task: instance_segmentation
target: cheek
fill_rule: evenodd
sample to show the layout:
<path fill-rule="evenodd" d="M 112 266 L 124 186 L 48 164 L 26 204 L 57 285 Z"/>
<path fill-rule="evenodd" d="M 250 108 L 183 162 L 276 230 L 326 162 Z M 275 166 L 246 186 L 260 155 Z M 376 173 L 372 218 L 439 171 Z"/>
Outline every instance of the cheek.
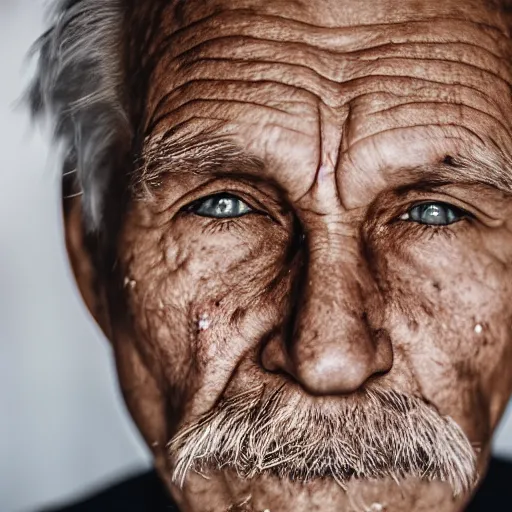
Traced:
<path fill-rule="evenodd" d="M 392 327 L 395 348 L 403 353 L 405 361 L 419 391 L 445 413 L 451 415 L 466 431 L 472 439 L 486 439 L 494 428 L 510 395 L 512 381 L 511 362 L 512 282 L 511 267 L 504 265 L 501 258 L 482 243 L 459 246 L 456 238 L 448 241 L 439 236 L 423 243 L 418 242 L 404 250 L 394 249 L 388 253 L 380 269 L 380 277 L 387 300 L 387 318 Z"/>
<path fill-rule="evenodd" d="M 270 311 L 280 302 L 276 296 L 283 296 L 281 273 L 287 240 L 281 231 L 269 229 L 265 231 L 265 236 L 258 235 L 261 229 L 238 231 L 194 232 L 190 229 L 157 236 L 143 233 L 127 253 L 126 270 L 136 285 L 128 290 L 130 308 L 139 345 L 150 360 L 155 372 L 161 373 L 166 386 L 170 387 L 179 402 L 193 402 L 192 397 L 200 390 L 216 397 L 235 369 L 240 358 L 250 350 L 272 326 L 278 313 Z"/>

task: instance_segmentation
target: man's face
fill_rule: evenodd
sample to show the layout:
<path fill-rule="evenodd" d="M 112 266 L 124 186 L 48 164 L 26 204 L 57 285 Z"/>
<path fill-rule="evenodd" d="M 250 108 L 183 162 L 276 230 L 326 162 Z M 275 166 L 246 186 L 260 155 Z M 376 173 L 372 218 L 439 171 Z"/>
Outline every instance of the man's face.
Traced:
<path fill-rule="evenodd" d="M 458 510 L 468 498 L 473 452 L 478 470 L 484 471 L 490 439 L 512 390 L 512 293 L 511 148 L 510 44 L 500 14 L 480 2 L 403 2 L 213 0 L 185 2 L 164 9 L 150 49 L 155 65 L 147 94 L 143 152 L 136 186 L 138 191 L 125 220 L 119 247 L 119 272 L 123 281 L 127 309 L 113 317 L 113 338 L 122 386 L 130 409 L 155 454 L 158 466 L 183 510 L 333 510 Z M 452 500 L 455 486 L 462 494 Z"/>

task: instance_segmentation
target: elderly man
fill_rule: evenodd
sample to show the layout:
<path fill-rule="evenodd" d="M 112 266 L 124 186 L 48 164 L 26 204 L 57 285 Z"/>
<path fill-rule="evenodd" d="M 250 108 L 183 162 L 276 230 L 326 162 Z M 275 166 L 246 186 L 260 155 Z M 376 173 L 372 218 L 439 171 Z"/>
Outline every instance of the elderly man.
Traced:
<path fill-rule="evenodd" d="M 39 42 L 39 68 L 30 96 L 34 113 L 51 115 L 64 149 L 63 191 L 67 249 L 84 301 L 112 344 L 126 404 L 153 454 L 162 487 L 150 476 L 138 478 L 92 499 L 74 510 L 154 511 L 415 511 L 510 510 L 510 502 L 498 507 L 499 494 L 511 498 L 505 463 L 493 463 L 488 477 L 491 438 L 512 392 L 512 51 L 510 6 L 497 0 L 311 0 L 64 0 L 56 6 L 54 24 Z"/>

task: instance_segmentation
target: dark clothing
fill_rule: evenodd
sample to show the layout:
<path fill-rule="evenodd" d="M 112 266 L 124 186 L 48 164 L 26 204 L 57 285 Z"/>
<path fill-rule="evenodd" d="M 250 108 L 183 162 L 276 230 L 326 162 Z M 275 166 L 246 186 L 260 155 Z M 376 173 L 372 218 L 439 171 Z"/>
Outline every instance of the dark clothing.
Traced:
<path fill-rule="evenodd" d="M 482 485 L 475 496 L 471 504 L 466 510 L 466 512 L 499 512 L 512 511 L 512 462 L 496 459 L 492 459 L 488 472 Z"/>
<path fill-rule="evenodd" d="M 46 509 L 42 512 L 164 512 L 179 512 L 178 508 L 174 506 L 163 484 L 158 477 L 155 471 L 151 471 L 120 482 L 81 502 L 68 507 Z"/>
<path fill-rule="evenodd" d="M 117 484 L 78 504 L 62 509 L 48 509 L 44 512 L 178 512 L 177 507 L 173 505 L 163 485 L 154 471 L 132 478 Z M 465 512 L 512 512 L 512 463 L 494 459 L 491 463 L 488 474 L 470 506 Z"/>

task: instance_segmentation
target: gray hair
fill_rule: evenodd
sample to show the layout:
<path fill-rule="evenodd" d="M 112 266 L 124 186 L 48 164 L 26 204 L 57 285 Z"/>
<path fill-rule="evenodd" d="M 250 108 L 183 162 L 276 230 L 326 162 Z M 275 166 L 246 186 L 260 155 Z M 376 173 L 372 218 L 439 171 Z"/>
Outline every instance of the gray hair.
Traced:
<path fill-rule="evenodd" d="M 64 145 L 63 176 L 73 175 L 75 190 L 82 194 L 82 203 L 85 225 L 90 232 L 99 230 L 104 213 L 106 192 L 117 167 L 130 150 L 132 132 L 124 102 L 123 36 L 124 4 L 122 0 L 58 0 L 51 11 L 51 27 L 36 43 L 32 51 L 39 56 L 36 75 L 28 93 L 31 110 L 35 117 L 47 116 L 51 118 L 55 139 Z"/>

